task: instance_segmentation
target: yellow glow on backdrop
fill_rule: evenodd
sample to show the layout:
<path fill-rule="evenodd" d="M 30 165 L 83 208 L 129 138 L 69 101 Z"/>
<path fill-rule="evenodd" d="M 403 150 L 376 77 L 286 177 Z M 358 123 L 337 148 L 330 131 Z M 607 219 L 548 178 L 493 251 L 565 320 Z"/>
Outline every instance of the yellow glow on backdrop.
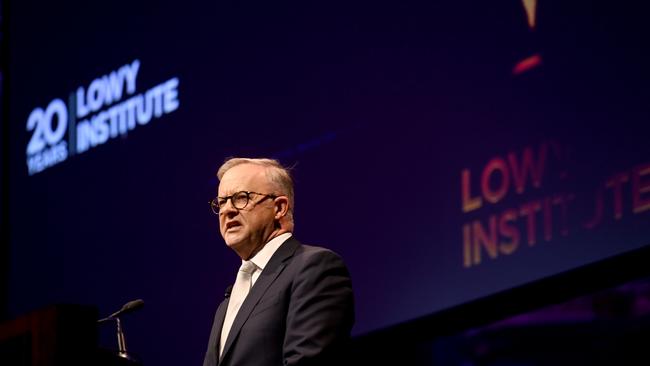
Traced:
<path fill-rule="evenodd" d="M 529 25 L 531 29 L 534 29 L 536 24 L 536 12 L 537 0 L 522 0 L 523 5 L 527 14 L 528 22 Z"/>

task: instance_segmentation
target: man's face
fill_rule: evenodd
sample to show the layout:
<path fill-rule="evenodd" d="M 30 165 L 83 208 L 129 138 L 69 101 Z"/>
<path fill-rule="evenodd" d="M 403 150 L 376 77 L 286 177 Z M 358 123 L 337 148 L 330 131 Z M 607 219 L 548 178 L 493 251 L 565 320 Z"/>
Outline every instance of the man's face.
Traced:
<path fill-rule="evenodd" d="M 220 211 L 219 218 L 221 235 L 228 246 L 237 252 L 240 257 L 247 259 L 265 243 L 274 229 L 274 217 L 275 213 L 273 199 L 267 198 L 261 195 L 251 194 L 248 203 L 244 209 L 236 209 L 229 199 Z M 265 167 L 253 164 L 242 164 L 229 169 L 223 176 L 218 187 L 218 197 L 225 197 L 241 191 L 247 191 L 268 194 L 273 193 L 273 186 L 269 183 L 265 173 Z"/>

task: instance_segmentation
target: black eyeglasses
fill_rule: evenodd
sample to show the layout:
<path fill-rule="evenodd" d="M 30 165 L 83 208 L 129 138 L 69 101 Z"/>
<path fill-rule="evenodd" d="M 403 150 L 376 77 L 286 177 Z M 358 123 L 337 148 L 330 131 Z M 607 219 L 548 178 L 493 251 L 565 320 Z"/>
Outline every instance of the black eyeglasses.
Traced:
<path fill-rule="evenodd" d="M 260 195 L 265 197 L 256 203 L 259 203 L 268 198 L 276 199 L 279 196 L 272 194 L 265 194 L 256 192 L 244 191 L 239 191 L 229 196 L 221 197 L 217 197 L 209 202 L 212 210 L 215 214 L 219 214 L 220 210 L 226 205 L 228 200 L 231 200 L 233 207 L 239 210 L 245 208 L 248 204 L 250 200 L 250 195 Z"/>

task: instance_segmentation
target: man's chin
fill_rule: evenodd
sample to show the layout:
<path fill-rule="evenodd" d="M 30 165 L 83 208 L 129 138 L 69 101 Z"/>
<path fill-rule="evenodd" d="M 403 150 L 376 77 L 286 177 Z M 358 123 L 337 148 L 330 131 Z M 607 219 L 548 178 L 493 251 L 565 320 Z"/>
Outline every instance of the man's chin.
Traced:
<path fill-rule="evenodd" d="M 226 239 L 224 240 L 227 246 L 234 249 L 234 248 L 238 247 L 241 242 L 238 240 L 230 239 Z"/>
<path fill-rule="evenodd" d="M 232 249 L 235 249 L 241 246 L 242 242 L 242 240 L 241 236 L 231 233 L 229 234 L 227 233 L 224 238 L 226 245 Z"/>

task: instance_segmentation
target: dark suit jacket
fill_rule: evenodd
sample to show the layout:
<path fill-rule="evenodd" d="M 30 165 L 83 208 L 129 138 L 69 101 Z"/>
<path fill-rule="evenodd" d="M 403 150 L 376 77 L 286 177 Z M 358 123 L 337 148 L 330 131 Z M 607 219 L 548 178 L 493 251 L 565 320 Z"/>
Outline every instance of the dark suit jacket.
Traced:
<path fill-rule="evenodd" d="M 348 340 L 354 320 L 353 294 L 348 270 L 338 255 L 324 248 L 303 245 L 292 237 L 281 245 L 271 258 L 251 289 L 233 322 L 222 356 L 218 359 L 221 330 L 229 300 L 224 300 L 217 309 L 203 366 L 215 366 L 318 365 L 329 364 L 339 357 Z"/>

